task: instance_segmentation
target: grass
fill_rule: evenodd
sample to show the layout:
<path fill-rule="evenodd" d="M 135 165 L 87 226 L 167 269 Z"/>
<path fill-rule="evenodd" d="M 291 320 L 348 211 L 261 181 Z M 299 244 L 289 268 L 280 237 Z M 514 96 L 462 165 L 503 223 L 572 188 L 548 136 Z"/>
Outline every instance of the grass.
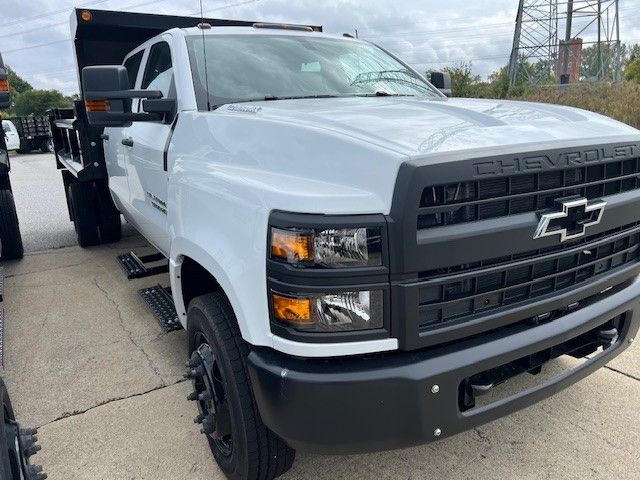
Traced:
<path fill-rule="evenodd" d="M 530 92 L 516 99 L 538 102 L 549 103 L 571 106 L 603 114 L 640 129 L 640 84 L 628 82 L 615 85 L 607 84 L 577 84 L 561 92 L 558 88 L 545 88 Z"/>

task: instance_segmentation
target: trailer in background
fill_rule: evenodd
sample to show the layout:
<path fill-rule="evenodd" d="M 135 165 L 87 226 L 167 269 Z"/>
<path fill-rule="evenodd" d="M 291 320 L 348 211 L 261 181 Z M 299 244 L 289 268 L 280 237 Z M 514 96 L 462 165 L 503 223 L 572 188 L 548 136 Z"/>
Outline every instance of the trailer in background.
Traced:
<path fill-rule="evenodd" d="M 10 163 L 7 146 L 6 146 L 4 133 L 0 134 L 0 259 L 4 260 L 15 259 L 19 259 L 23 257 L 23 247 L 15 205 L 9 175 L 10 167 Z M 8 73 L 4 66 L 1 55 L 0 56 L 0 109 L 5 109 L 10 106 Z"/>
<path fill-rule="evenodd" d="M 11 121 L 16 127 L 20 140 L 20 146 L 17 151 L 20 153 L 28 153 L 35 150 L 39 150 L 44 153 L 53 151 L 48 116 L 39 116 L 29 115 L 31 116 L 15 117 L 7 119 Z"/>

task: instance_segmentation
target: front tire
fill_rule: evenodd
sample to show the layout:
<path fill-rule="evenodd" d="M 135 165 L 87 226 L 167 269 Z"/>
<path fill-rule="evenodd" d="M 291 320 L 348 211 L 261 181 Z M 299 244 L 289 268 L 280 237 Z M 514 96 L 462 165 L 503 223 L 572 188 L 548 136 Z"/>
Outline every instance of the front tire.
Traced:
<path fill-rule="evenodd" d="M 23 258 L 24 252 L 19 226 L 14 199 L 11 190 L 5 189 L 0 189 L 0 258 L 4 260 L 13 260 Z"/>
<path fill-rule="evenodd" d="M 296 453 L 263 424 L 254 399 L 245 363 L 249 350 L 241 335 L 231 306 L 224 293 L 218 292 L 195 298 L 189 305 L 187 318 L 190 361 L 187 376 L 194 379 L 194 392 L 189 398 L 198 402 L 200 414 L 195 420 L 203 425 L 203 431 L 207 436 L 211 450 L 219 465 L 230 480 L 271 480 L 291 469 Z"/>

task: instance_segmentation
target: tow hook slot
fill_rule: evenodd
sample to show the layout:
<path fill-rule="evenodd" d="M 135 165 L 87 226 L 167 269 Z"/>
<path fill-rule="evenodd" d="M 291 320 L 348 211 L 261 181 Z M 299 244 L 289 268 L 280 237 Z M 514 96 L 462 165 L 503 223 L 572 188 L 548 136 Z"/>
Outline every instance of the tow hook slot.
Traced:
<path fill-rule="evenodd" d="M 499 400 L 496 388 L 512 378 L 524 373 L 528 373 L 534 376 L 540 374 L 547 363 L 552 360 L 565 355 L 584 360 L 587 356 L 599 351 L 601 352 L 616 344 L 619 340 L 627 317 L 625 312 L 583 334 L 551 347 L 520 358 L 510 362 L 473 375 L 462 380 L 459 389 L 459 407 L 461 411 L 467 411 L 483 404 L 483 406 Z M 491 393 L 486 400 L 478 402 L 479 398 L 484 396 Z"/>

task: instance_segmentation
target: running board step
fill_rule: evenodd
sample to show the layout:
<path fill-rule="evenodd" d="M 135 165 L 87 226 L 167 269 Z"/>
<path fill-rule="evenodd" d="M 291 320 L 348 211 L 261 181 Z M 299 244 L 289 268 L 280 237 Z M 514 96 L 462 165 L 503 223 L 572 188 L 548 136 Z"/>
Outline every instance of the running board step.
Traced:
<path fill-rule="evenodd" d="M 160 274 L 169 272 L 168 262 L 161 265 L 153 266 L 147 266 L 147 264 L 167 260 L 161 253 L 149 254 L 151 255 L 137 256 L 134 252 L 130 252 L 118 256 L 117 259 L 124 272 L 129 280 L 144 278 Z"/>
<path fill-rule="evenodd" d="M 170 293 L 170 290 L 159 285 L 139 290 L 139 294 L 145 301 L 155 317 L 158 321 L 165 332 L 170 332 L 182 329 L 182 325 L 180 324 L 173 300 Z"/>

